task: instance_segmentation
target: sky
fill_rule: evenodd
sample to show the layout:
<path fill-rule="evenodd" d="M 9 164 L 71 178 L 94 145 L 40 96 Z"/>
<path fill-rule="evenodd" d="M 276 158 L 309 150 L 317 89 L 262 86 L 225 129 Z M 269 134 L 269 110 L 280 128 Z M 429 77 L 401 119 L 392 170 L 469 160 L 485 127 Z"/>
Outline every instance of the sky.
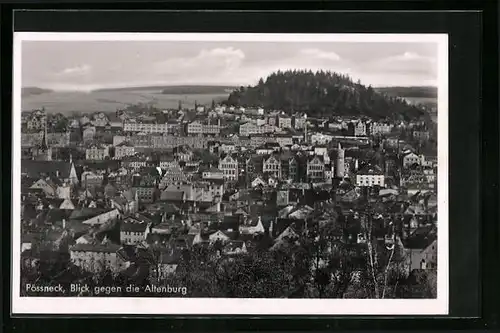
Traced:
<path fill-rule="evenodd" d="M 276 70 L 299 69 L 328 70 L 348 75 L 356 81 L 376 87 L 385 86 L 437 86 L 437 44 L 416 42 L 401 43 L 325 42 L 228 42 L 138 41 L 22 41 L 22 87 L 32 86 L 57 90 L 88 90 L 106 88 L 157 85 L 252 85 Z"/>

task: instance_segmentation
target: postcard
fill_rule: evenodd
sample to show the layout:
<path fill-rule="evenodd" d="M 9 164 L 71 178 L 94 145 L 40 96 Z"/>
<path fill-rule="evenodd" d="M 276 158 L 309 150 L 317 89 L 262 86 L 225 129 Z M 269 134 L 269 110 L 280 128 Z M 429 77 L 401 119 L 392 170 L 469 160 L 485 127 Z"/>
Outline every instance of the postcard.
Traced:
<path fill-rule="evenodd" d="M 432 315 L 448 313 L 448 37 L 444 34 L 258 34 L 169 33 L 53 33 L 21 32 L 14 33 L 13 117 L 12 314 L 145 314 L 357 315 Z"/>

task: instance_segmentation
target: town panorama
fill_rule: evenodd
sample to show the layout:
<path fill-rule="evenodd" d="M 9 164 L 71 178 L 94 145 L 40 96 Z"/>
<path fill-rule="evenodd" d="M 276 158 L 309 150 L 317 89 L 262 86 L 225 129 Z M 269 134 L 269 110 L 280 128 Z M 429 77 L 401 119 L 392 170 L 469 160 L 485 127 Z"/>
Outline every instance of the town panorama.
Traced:
<path fill-rule="evenodd" d="M 436 298 L 437 261 L 437 138 L 435 122 L 429 116 L 434 110 L 350 81 L 346 77 L 322 73 L 277 72 L 254 87 L 236 87 L 222 100 L 185 105 L 180 97 L 176 107 L 164 109 L 150 104 L 133 104 L 115 111 L 66 114 L 47 112 L 43 106 L 22 112 L 21 218 L 21 296 L 217 297 L 276 298 Z M 315 89 L 314 97 L 289 98 L 282 89 L 293 76 L 303 80 L 290 89 Z M 328 94 L 336 94 L 336 102 L 327 105 L 316 102 Z M 319 88 L 325 81 L 332 82 L 332 87 Z M 280 103 L 266 102 L 272 98 L 280 99 Z M 400 110 L 384 112 L 398 106 Z"/>

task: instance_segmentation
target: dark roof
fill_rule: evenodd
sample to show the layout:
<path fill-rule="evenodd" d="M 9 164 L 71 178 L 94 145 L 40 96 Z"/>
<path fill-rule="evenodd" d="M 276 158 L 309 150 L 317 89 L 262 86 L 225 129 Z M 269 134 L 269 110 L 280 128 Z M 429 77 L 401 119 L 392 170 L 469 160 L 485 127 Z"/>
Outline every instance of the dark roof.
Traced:
<path fill-rule="evenodd" d="M 146 223 L 122 223 L 120 226 L 120 231 L 123 232 L 145 232 L 147 225 Z"/>
<path fill-rule="evenodd" d="M 149 233 L 146 237 L 146 242 L 149 244 L 154 244 L 157 242 L 160 244 L 165 243 L 169 241 L 171 236 L 171 233 L 160 233 L 162 234 L 154 233 Z"/>
<path fill-rule="evenodd" d="M 240 216 L 224 216 L 224 217 L 222 222 L 217 224 L 217 229 L 222 231 L 231 229 L 234 230 L 238 230 L 240 222 Z"/>
<path fill-rule="evenodd" d="M 83 207 L 85 208 L 77 209 L 73 210 L 70 216 L 68 217 L 72 220 L 85 220 L 92 217 L 99 215 L 107 211 L 105 209 L 97 208 L 91 208 Z"/>
<path fill-rule="evenodd" d="M 182 201 L 184 196 L 184 192 L 180 191 L 163 191 L 161 194 L 160 200 L 165 201 Z"/>
<path fill-rule="evenodd" d="M 68 219 L 71 214 L 72 213 L 68 213 L 66 210 L 56 209 L 52 209 L 50 210 L 49 210 L 46 216 L 45 221 L 47 223 L 54 224 L 54 223 L 62 221 L 64 219 Z"/>
<path fill-rule="evenodd" d="M 30 177 L 38 178 L 40 174 L 55 175 L 59 172 L 61 178 L 69 178 L 69 174 L 71 169 L 71 165 L 69 162 L 59 161 L 49 161 L 27 160 L 22 159 L 21 164 L 21 173 L 26 174 Z"/>
<path fill-rule="evenodd" d="M 87 167 L 92 170 L 107 170 L 108 168 L 112 170 L 115 170 L 120 168 L 120 161 L 116 160 L 91 161 L 83 160 L 80 164 Z"/>
<path fill-rule="evenodd" d="M 359 175 L 383 175 L 383 173 L 379 166 L 367 165 L 356 173 Z"/>
<path fill-rule="evenodd" d="M 284 218 L 277 218 L 274 224 L 273 225 L 273 236 L 276 236 L 275 237 L 279 235 L 283 232 L 289 227 L 291 227 L 297 232 L 301 231 L 304 228 L 305 222 L 304 220 Z"/>
<path fill-rule="evenodd" d="M 117 252 L 120 248 L 120 246 L 115 244 L 76 244 L 69 249 L 72 251 L 76 251 L 97 252 L 105 252 L 112 253 Z"/>
<path fill-rule="evenodd" d="M 424 249 L 428 247 L 433 241 L 437 239 L 437 235 L 435 226 L 424 226 L 418 228 L 411 233 L 403 242 L 405 248 L 412 249 Z"/>

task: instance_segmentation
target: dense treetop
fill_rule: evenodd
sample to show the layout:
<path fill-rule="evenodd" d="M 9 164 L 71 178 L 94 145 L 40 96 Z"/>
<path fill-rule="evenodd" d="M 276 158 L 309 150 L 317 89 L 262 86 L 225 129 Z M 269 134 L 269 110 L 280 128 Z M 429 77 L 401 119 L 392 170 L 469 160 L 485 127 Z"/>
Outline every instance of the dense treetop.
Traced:
<path fill-rule="evenodd" d="M 260 106 L 266 108 L 284 111 L 288 113 L 295 112 L 303 112 L 312 117 L 327 117 L 337 115 L 365 116 L 377 119 L 384 118 L 407 120 L 419 118 L 426 115 L 425 111 L 416 106 L 411 105 L 402 98 L 394 97 L 377 92 L 370 86 L 366 87 L 359 82 L 355 83 L 349 76 L 326 71 L 315 72 L 302 70 L 289 70 L 287 71 L 278 71 L 269 75 L 265 80 L 261 78 L 256 86 L 241 87 L 232 92 L 227 101 L 228 105 L 248 107 L 249 106 Z"/>

